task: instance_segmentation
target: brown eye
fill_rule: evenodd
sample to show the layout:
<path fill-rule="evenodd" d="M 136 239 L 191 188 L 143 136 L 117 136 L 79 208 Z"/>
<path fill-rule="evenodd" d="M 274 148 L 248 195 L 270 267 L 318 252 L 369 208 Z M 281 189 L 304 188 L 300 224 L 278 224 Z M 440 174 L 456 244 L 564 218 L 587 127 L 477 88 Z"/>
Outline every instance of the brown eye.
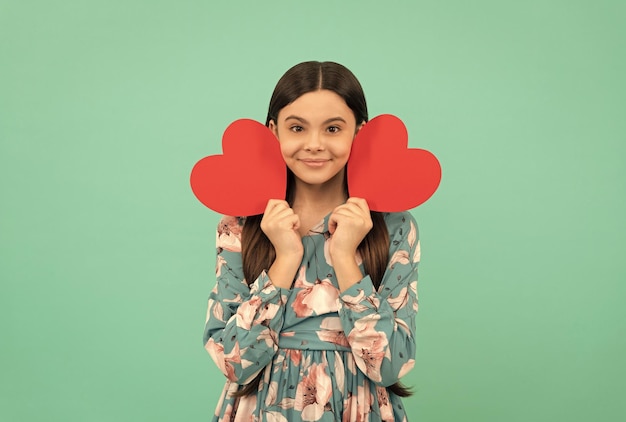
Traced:
<path fill-rule="evenodd" d="M 304 129 L 302 127 L 297 125 L 294 125 L 290 127 L 290 130 L 293 132 L 300 132 Z"/>
<path fill-rule="evenodd" d="M 336 133 L 340 131 L 340 128 L 336 126 L 330 126 L 327 130 L 331 133 Z"/>

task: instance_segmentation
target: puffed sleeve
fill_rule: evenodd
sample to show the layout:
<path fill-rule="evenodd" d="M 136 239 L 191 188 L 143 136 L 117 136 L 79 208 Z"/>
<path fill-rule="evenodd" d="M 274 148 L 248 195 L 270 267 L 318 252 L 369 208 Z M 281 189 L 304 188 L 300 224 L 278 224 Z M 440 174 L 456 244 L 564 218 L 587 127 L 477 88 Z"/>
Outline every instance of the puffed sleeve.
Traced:
<path fill-rule="evenodd" d="M 241 231 L 244 223 L 242 218 L 234 217 L 223 217 L 218 226 L 216 243 L 217 253 L 216 274 L 217 282 L 209 297 L 206 321 L 203 340 L 205 348 L 219 368 L 229 380 L 241 385 L 249 383 L 272 359 L 278 349 L 278 334 L 282 328 L 286 298 L 285 290 L 274 286 L 265 271 L 249 286 L 244 279 L 241 254 Z"/>
<path fill-rule="evenodd" d="M 417 287 L 417 268 L 420 257 L 420 248 L 417 224 L 409 212 L 387 214 L 385 218 L 390 236 L 389 262 L 379 287 L 376 291 L 369 274 L 339 295 L 339 315 L 356 363 L 362 372 L 376 384 L 386 387 L 395 383 L 414 366 L 416 350 L 415 331 L 415 319 L 418 308 Z"/>

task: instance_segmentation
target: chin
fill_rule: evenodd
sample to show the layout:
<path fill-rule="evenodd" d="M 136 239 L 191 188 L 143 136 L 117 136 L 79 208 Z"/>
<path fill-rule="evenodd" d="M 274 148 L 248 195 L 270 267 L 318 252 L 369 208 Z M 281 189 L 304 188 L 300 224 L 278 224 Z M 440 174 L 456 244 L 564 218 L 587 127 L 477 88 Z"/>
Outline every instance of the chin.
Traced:
<path fill-rule="evenodd" d="M 295 174 L 296 178 L 305 184 L 310 185 L 318 185 L 331 184 L 337 181 L 343 181 L 343 171 L 332 175 L 318 175 L 313 177 L 309 175 L 301 175 Z"/>

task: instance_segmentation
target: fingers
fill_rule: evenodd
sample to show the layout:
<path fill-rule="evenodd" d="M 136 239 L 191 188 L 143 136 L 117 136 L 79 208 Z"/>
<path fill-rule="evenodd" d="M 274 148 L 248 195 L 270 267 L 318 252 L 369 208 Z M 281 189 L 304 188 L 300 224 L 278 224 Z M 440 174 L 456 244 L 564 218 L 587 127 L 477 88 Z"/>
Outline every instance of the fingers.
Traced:
<path fill-rule="evenodd" d="M 273 199 L 268 201 L 261 224 L 261 228 L 265 231 L 275 229 L 284 229 L 297 230 L 300 225 L 300 219 L 286 201 Z"/>
<path fill-rule="evenodd" d="M 270 199 L 267 204 L 264 213 L 264 215 L 266 215 L 275 211 L 275 210 L 279 210 L 287 208 L 290 208 L 288 203 L 284 200 L 274 199 Z"/>
<path fill-rule="evenodd" d="M 353 204 L 355 205 L 364 211 L 370 212 L 369 211 L 369 207 L 367 202 L 364 198 L 350 197 L 346 202 L 346 204 Z"/>
<path fill-rule="evenodd" d="M 335 208 L 329 219 L 329 230 L 332 236 L 331 238 L 332 242 L 329 248 L 329 252 L 333 259 L 339 257 L 354 256 L 359 245 L 373 226 L 367 203 L 362 200 L 349 200 L 346 203 Z"/>
<path fill-rule="evenodd" d="M 346 203 L 339 206 L 332 213 L 338 216 L 344 216 L 350 218 L 361 218 L 367 221 L 371 220 L 369 207 L 366 200 L 361 198 L 349 198 Z"/>
<path fill-rule="evenodd" d="M 339 226 L 343 226 L 347 229 L 355 232 L 354 234 L 358 236 L 360 235 L 364 236 L 371 229 L 373 225 L 370 214 L 368 205 L 366 200 L 361 198 L 349 198 L 345 203 L 335 208 L 329 220 L 329 230 L 332 235 L 335 232 Z"/>

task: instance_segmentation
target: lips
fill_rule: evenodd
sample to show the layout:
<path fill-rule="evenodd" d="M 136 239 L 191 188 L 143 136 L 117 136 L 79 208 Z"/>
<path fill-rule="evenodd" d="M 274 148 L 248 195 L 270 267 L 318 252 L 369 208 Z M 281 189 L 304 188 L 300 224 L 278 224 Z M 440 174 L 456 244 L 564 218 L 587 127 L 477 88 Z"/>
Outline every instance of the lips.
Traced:
<path fill-rule="evenodd" d="M 321 167 L 326 163 L 330 161 L 329 159 L 300 159 L 299 161 L 306 165 L 310 167 Z"/>

